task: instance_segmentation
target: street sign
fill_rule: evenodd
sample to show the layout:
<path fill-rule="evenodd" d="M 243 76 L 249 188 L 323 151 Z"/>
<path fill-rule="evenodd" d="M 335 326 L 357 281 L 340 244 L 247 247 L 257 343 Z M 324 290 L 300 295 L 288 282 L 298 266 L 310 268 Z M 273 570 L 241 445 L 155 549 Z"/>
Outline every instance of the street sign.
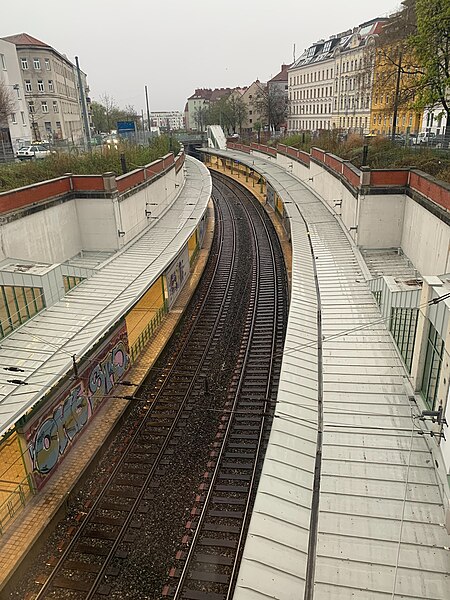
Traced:
<path fill-rule="evenodd" d="M 133 132 L 136 130 L 136 125 L 134 121 L 118 121 L 117 124 L 117 131 L 118 133 Z"/>

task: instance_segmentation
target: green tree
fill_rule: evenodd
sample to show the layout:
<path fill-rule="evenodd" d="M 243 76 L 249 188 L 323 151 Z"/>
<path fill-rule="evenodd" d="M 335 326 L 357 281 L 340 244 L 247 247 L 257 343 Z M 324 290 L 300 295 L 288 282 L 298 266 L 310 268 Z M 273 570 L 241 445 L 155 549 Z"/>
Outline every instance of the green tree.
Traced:
<path fill-rule="evenodd" d="M 417 33 L 410 38 L 411 47 L 415 54 L 421 67 L 418 76 L 418 93 L 416 99 L 416 103 L 419 108 L 433 107 L 441 104 L 447 116 L 445 135 L 446 143 L 450 142 L 450 102 L 449 98 L 450 80 L 450 4 L 449 0 L 416 0 L 415 7 L 417 22 Z"/>
<path fill-rule="evenodd" d="M 107 121 L 106 117 L 105 108 L 100 102 L 93 101 L 91 104 L 92 119 L 94 128 L 98 133 L 102 132 L 106 132 L 107 128 Z"/>
<path fill-rule="evenodd" d="M 261 140 L 261 133 L 262 127 L 263 127 L 261 122 L 260 121 L 256 121 L 253 126 L 253 128 L 256 132 L 257 134 L 257 138 L 259 144 Z"/>

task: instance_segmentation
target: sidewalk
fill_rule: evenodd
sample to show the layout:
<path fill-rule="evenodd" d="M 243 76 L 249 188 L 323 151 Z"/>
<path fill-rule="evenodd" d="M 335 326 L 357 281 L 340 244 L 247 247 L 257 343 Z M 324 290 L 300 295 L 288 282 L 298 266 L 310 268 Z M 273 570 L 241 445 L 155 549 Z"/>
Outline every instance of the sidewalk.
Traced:
<path fill-rule="evenodd" d="M 75 488 L 78 481 L 94 459 L 97 453 L 113 433 L 120 420 L 124 415 L 130 401 L 124 397 L 130 396 L 130 388 L 118 385 L 114 392 L 115 396 L 102 406 L 87 429 L 81 433 L 77 446 L 83 448 L 83 452 L 71 451 L 42 491 L 35 496 L 9 526 L 0 540 L 0 600 L 4 598 L 3 592 L 6 586 L 48 526 L 52 527 L 56 521 L 64 517 L 66 501 Z M 170 312 L 164 318 L 156 334 L 140 357 L 127 374 L 127 380 L 138 386 L 142 384 L 151 368 L 168 342 L 192 296 L 203 273 L 209 254 L 212 242 L 214 229 L 214 212 L 211 200 L 208 206 L 208 223 L 202 248 L 199 252 L 193 271 Z"/>

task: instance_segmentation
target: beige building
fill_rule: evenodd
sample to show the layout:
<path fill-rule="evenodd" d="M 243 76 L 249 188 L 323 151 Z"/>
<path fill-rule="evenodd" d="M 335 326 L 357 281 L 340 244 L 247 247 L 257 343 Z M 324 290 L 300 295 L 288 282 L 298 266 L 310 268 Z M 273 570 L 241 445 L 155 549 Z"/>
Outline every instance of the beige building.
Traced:
<path fill-rule="evenodd" d="M 386 19 L 377 19 L 366 22 L 352 30 L 332 36 L 326 40 L 320 40 L 307 49 L 289 70 L 289 109 L 288 132 L 338 129 L 368 134 L 370 129 L 371 95 L 373 79 L 372 52 L 376 37 Z"/>
<path fill-rule="evenodd" d="M 33 140 L 48 140 L 52 141 L 65 140 L 77 144 L 83 141 L 84 131 L 76 69 L 72 62 L 49 45 L 25 33 L 2 38 L 8 42 L 14 44 L 16 48 L 31 125 Z M 83 88 L 87 89 L 86 75 L 83 74 Z"/>
<path fill-rule="evenodd" d="M 185 126 L 188 131 L 206 131 L 206 113 L 210 105 L 231 94 L 232 89 L 228 88 L 207 89 L 199 88 L 188 98 L 185 106 L 184 113 Z"/>
<path fill-rule="evenodd" d="M 261 128 L 267 125 L 258 105 L 258 100 L 264 95 L 266 88 L 266 84 L 256 80 L 247 88 L 235 90 L 234 94 L 242 100 L 246 108 L 246 114 L 242 124 L 242 132 L 246 133 L 250 133 L 255 130 L 255 124 L 261 123 Z"/>
<path fill-rule="evenodd" d="M 387 19 L 374 19 L 353 30 L 351 34 L 342 39 L 335 52 L 335 79 L 333 117 L 333 127 L 363 134 L 370 134 L 370 119 L 374 69 L 375 49 L 375 40 Z"/>

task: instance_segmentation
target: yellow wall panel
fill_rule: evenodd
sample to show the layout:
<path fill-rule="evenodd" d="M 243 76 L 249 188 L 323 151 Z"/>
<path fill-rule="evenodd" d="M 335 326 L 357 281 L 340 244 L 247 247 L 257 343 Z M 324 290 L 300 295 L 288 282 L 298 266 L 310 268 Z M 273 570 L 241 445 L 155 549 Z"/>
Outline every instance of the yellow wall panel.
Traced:
<path fill-rule="evenodd" d="M 159 309 L 161 309 L 164 305 L 162 277 L 160 277 L 133 308 L 125 318 L 130 349 L 139 336 L 156 315 Z"/>
<path fill-rule="evenodd" d="M 189 259 L 190 261 L 197 248 L 197 232 L 196 229 L 189 239 L 188 246 L 189 255 Z"/>

